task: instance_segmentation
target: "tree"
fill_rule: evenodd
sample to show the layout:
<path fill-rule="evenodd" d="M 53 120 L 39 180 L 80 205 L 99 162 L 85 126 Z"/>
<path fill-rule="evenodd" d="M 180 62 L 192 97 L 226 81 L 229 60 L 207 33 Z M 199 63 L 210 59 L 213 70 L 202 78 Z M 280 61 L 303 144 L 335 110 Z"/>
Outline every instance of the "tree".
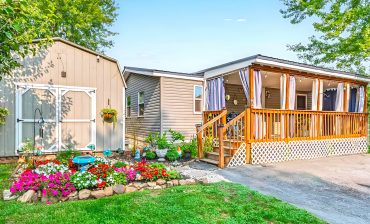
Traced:
<path fill-rule="evenodd" d="M 40 10 L 42 14 L 52 14 L 54 18 L 49 23 L 49 29 L 53 36 L 61 37 L 68 40 L 90 49 L 102 52 L 104 48 L 108 48 L 113 46 L 113 41 L 108 39 L 117 34 L 109 30 L 118 16 L 116 12 L 118 8 L 114 0 L 39 0 L 35 3 Z M 42 33 L 38 38 L 43 38 Z"/>
<path fill-rule="evenodd" d="M 312 24 L 314 28 L 321 36 L 310 36 L 308 45 L 300 43 L 292 45 L 288 45 L 288 48 L 298 53 L 298 57 L 306 61 L 316 65 L 334 65 L 336 68 L 353 72 L 357 72 L 363 74 L 369 73 L 368 67 L 370 59 L 370 4 L 369 0 L 333 0 L 329 1 L 325 0 L 283 0 L 284 5 L 288 8 L 284 10 L 280 10 L 284 18 L 289 18 L 292 24 L 296 24 L 300 23 L 310 16 L 316 21 Z"/>
<path fill-rule="evenodd" d="M 50 15 L 46 14 L 44 15 L 40 14 L 34 4 L 30 4 L 25 0 L 14 1 L 10 0 L 0 0 L 0 82 L 4 75 L 8 75 L 11 71 L 19 66 L 18 57 L 23 57 L 33 52 L 34 54 L 39 47 L 48 43 L 48 37 L 50 36 L 46 27 L 46 20 Z M 38 33 L 43 33 L 43 35 L 46 39 L 35 44 L 32 44 L 33 39 L 36 38 Z"/>
<path fill-rule="evenodd" d="M 23 57 L 31 53 L 35 54 L 41 47 L 46 46 L 52 42 L 50 37 L 61 37 L 93 50 L 102 52 L 105 48 L 113 46 L 113 42 L 109 38 L 117 34 L 109 30 L 117 17 L 115 0 L 16 0 L 0 0 L 0 80 L 6 75 L 10 75 L 15 68 L 19 67 L 18 58 Z M 41 39 L 37 42 L 33 42 L 34 39 Z"/>

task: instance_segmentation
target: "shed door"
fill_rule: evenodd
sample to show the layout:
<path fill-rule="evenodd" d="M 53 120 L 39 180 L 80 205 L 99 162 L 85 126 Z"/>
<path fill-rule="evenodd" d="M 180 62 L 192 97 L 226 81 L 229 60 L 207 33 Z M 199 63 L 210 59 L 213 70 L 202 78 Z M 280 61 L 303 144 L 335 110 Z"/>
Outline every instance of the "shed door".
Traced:
<path fill-rule="evenodd" d="M 36 146 L 42 146 L 45 152 L 54 152 L 70 146 L 76 149 L 81 149 L 85 148 L 90 144 L 96 145 L 96 126 L 95 122 L 96 112 L 96 99 L 95 90 L 91 88 L 63 87 L 50 85 L 26 84 L 17 84 L 16 103 L 16 117 L 17 121 L 16 130 L 16 142 L 17 148 L 28 139 L 33 142 L 34 136 L 36 137 Z M 45 123 L 44 126 L 44 135 L 42 139 L 39 134 L 39 126 L 37 122 L 40 116 L 38 109 L 42 112 Z M 36 118 L 35 133 L 34 130 L 34 118 Z"/>
<path fill-rule="evenodd" d="M 16 144 L 18 148 L 23 143 L 30 140 L 33 144 L 34 137 L 36 141 L 36 146 L 43 146 L 44 151 L 53 151 L 57 150 L 58 146 L 57 134 L 58 130 L 57 125 L 58 92 L 57 88 L 28 86 L 18 85 L 16 95 Z M 43 139 L 40 138 L 40 127 L 38 123 L 40 116 L 40 112 L 42 112 L 44 120 Z M 34 125 L 34 118 L 36 121 L 36 125 Z"/>
<path fill-rule="evenodd" d="M 60 139 L 63 148 L 72 146 L 76 149 L 82 149 L 87 147 L 88 145 L 93 144 L 95 145 L 96 127 L 95 123 L 96 119 L 95 90 L 83 89 L 76 89 L 60 88 L 60 94 L 61 98 L 60 121 L 61 134 Z"/>

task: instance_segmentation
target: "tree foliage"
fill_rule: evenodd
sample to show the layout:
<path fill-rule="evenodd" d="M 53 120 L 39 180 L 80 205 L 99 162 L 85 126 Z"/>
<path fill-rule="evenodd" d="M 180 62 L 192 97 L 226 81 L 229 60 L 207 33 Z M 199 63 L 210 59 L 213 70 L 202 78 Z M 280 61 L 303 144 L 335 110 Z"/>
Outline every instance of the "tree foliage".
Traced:
<path fill-rule="evenodd" d="M 117 17 L 116 12 L 117 8 L 115 0 L 16 0 L 0 0 L 0 81 L 4 75 L 9 75 L 13 69 L 19 67 L 18 59 L 30 54 L 31 53 L 35 54 L 40 48 L 52 42 L 50 37 L 61 37 L 93 50 L 102 52 L 105 48 L 113 46 L 113 42 L 109 38 L 117 34 L 110 31 L 110 29 Z M 41 39 L 37 42 L 32 42 L 36 39 Z"/>
<path fill-rule="evenodd" d="M 282 0 L 287 9 L 281 10 L 284 18 L 288 18 L 292 24 L 300 23 L 311 16 L 314 21 L 313 26 L 320 36 L 310 36 L 308 44 L 299 43 L 294 45 L 288 45 L 289 49 L 297 52 L 299 57 L 304 60 L 312 63 L 316 65 L 323 65 L 327 64 L 334 65 L 339 69 L 358 72 L 364 74 L 369 72 L 366 67 L 368 67 L 370 59 L 370 0 Z"/>

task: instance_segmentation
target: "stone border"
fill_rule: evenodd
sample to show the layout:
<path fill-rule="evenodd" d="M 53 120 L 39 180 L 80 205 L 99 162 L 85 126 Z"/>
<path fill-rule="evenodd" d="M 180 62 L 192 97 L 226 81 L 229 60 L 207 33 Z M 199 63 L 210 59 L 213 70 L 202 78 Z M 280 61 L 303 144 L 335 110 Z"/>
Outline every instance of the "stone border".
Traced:
<path fill-rule="evenodd" d="M 28 190 L 27 192 L 20 196 L 14 195 L 13 196 L 9 190 L 3 190 L 3 196 L 5 201 L 13 200 L 18 198 L 18 201 L 26 203 L 33 203 L 40 202 L 49 204 L 54 203 L 69 201 L 83 200 L 90 199 L 97 199 L 118 194 L 130 193 L 139 191 L 148 190 L 156 190 L 168 188 L 176 186 L 191 185 L 198 183 L 195 179 L 177 179 L 168 181 L 161 179 L 152 182 L 134 182 L 127 185 L 117 185 L 104 188 L 105 189 L 96 190 L 82 189 L 84 190 L 76 191 L 72 192 L 69 196 L 61 198 L 49 196 L 42 196 L 41 191 Z M 205 184 L 207 182 L 200 182 Z"/>

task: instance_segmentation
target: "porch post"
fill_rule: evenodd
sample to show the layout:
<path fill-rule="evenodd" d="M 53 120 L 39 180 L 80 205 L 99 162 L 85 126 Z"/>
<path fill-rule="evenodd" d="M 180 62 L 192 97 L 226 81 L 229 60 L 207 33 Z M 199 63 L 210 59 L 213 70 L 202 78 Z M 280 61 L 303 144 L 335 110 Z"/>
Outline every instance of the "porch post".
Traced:
<path fill-rule="evenodd" d="M 198 153 L 198 159 L 202 159 L 203 157 L 203 148 L 202 139 L 203 131 L 200 131 L 201 125 L 202 124 L 196 124 L 197 141 Z"/>
<path fill-rule="evenodd" d="M 253 106 L 254 98 L 254 68 L 250 66 L 249 69 L 249 80 L 250 85 L 249 94 L 250 97 L 249 102 L 249 106 L 252 110 Z M 253 140 L 255 136 L 254 135 L 254 115 L 255 114 L 251 113 L 251 124 L 249 129 L 250 133 L 251 140 L 252 138 Z"/>

